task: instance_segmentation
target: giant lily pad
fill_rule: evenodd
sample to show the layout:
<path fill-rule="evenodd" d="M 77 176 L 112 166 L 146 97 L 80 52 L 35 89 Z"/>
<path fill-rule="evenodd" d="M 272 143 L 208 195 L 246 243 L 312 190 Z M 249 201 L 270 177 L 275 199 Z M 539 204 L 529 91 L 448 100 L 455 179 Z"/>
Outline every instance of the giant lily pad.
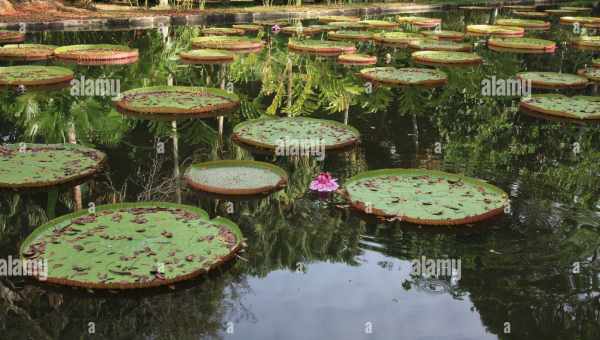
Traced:
<path fill-rule="evenodd" d="M 600 120 L 600 97 L 596 96 L 577 96 L 569 97 L 559 94 L 539 94 L 529 97 L 525 97 L 521 99 L 520 105 L 520 109 L 527 113 L 553 117 L 564 118 L 579 121 L 596 121 Z"/>
<path fill-rule="evenodd" d="M 129 64 L 137 61 L 139 56 L 138 50 L 127 46 L 106 44 L 97 44 L 95 45 L 75 45 L 58 47 L 54 52 L 56 58 L 66 61 L 74 62 L 82 65 L 125 64 Z"/>
<path fill-rule="evenodd" d="M 554 16 L 559 16 L 566 15 L 577 14 L 577 11 L 570 10 L 566 9 L 547 9 L 543 11 Z"/>
<path fill-rule="evenodd" d="M 590 7 L 584 7 L 566 6 L 561 6 L 560 9 L 569 11 L 578 12 L 585 12 L 590 11 L 593 9 Z"/>
<path fill-rule="evenodd" d="M 349 54 L 342 54 L 338 56 L 338 63 L 348 65 L 373 65 L 377 63 L 377 58 L 378 57 L 364 54 L 353 53 Z"/>
<path fill-rule="evenodd" d="M 19 44 L 17 45 L 6 45 L 0 49 L 0 60 L 28 61 L 38 61 L 50 59 L 53 56 L 56 46 L 51 45 L 31 44 Z"/>
<path fill-rule="evenodd" d="M 354 44 L 350 43 L 336 41 L 332 41 L 314 40 L 307 39 L 305 40 L 290 40 L 288 43 L 288 49 L 299 52 L 304 52 L 323 55 L 338 55 L 344 53 L 352 53 L 356 51 L 356 48 Z"/>
<path fill-rule="evenodd" d="M 523 10 L 532 11 L 536 10 L 536 6 L 534 5 L 504 5 L 503 8 L 515 10 Z"/>
<path fill-rule="evenodd" d="M 567 25 L 576 23 L 583 24 L 600 24 L 600 17 L 584 17 L 570 16 L 560 17 L 559 21 L 561 24 L 565 24 Z"/>
<path fill-rule="evenodd" d="M 231 26 L 236 29 L 241 29 L 245 31 L 247 33 L 251 33 L 258 32 L 263 30 L 263 26 L 255 24 L 235 24 Z"/>
<path fill-rule="evenodd" d="M 508 200 L 507 194 L 497 187 L 477 179 L 443 172 L 419 169 L 383 169 L 360 173 L 356 176 L 349 179 L 344 185 L 345 195 L 353 207 L 369 214 L 413 223 L 431 225 L 457 225 L 477 222 L 503 213 Z"/>
<path fill-rule="evenodd" d="M 393 29 L 399 27 L 399 23 L 382 20 L 360 20 L 362 21 L 358 22 L 363 24 L 369 28 L 374 29 Z"/>
<path fill-rule="evenodd" d="M 491 11 L 495 9 L 495 7 L 487 6 L 460 6 L 459 9 L 467 11 Z"/>
<path fill-rule="evenodd" d="M 417 50 L 438 51 L 457 51 L 468 52 L 472 50 L 472 45 L 468 43 L 463 43 L 445 40 L 427 39 L 421 40 L 416 40 L 409 42 L 408 46 L 413 49 Z"/>
<path fill-rule="evenodd" d="M 78 181 L 93 175 L 99 171 L 106 158 L 105 154 L 96 150 L 78 145 L 68 144 L 9 144 L 0 147 L 0 188 L 7 189 L 22 189 L 45 188 Z"/>
<path fill-rule="evenodd" d="M 328 33 L 327 38 L 331 40 L 337 40 L 358 41 L 370 41 L 373 37 L 373 33 L 367 31 L 345 30 L 339 30 L 337 31 Z"/>
<path fill-rule="evenodd" d="M 50 85 L 63 83 L 67 83 L 74 78 L 73 72 L 69 69 L 63 67 L 49 66 L 41 66 L 28 65 L 24 66 L 20 66 L 0 67 L 0 85 L 17 86 L 15 85 L 37 86 Z"/>
<path fill-rule="evenodd" d="M 533 88 L 548 89 L 577 89 L 586 87 L 588 84 L 587 78 L 572 74 L 552 72 L 524 72 L 516 74 L 516 78 L 527 81 L 531 81 L 531 85 Z"/>
<path fill-rule="evenodd" d="M 595 67 L 600 68 L 600 58 L 596 58 L 592 60 L 592 66 Z"/>
<path fill-rule="evenodd" d="M 275 19 L 271 20 L 254 20 L 253 24 L 265 26 L 278 26 L 282 27 L 285 26 L 290 25 L 290 23 L 288 19 Z"/>
<path fill-rule="evenodd" d="M 481 64 L 483 59 L 478 55 L 474 53 L 464 52 L 436 51 L 418 51 L 411 54 L 412 59 L 415 63 L 433 66 L 467 66 Z"/>
<path fill-rule="evenodd" d="M 600 50 L 600 36 L 580 36 L 580 37 L 573 39 L 572 42 L 575 47 L 579 49 L 586 50 L 591 50 L 595 51 Z"/>
<path fill-rule="evenodd" d="M 466 29 L 467 34 L 475 36 L 487 36 L 510 37 L 522 37 L 524 34 L 524 29 L 521 27 L 504 26 L 496 25 L 485 25 L 480 24 L 476 25 L 468 25 Z"/>
<path fill-rule="evenodd" d="M 335 121 L 302 117 L 295 117 L 293 118 L 266 118 L 247 121 L 239 124 L 233 129 L 232 139 L 238 143 L 252 147 L 266 150 L 271 153 L 283 148 L 291 147 L 302 148 L 306 146 L 322 147 L 326 150 L 332 150 L 341 149 L 355 145 L 360 141 L 360 133 L 355 129 L 349 126 Z"/>
<path fill-rule="evenodd" d="M 309 27 L 319 29 L 324 32 L 336 31 L 340 28 L 333 26 L 325 24 L 318 24 L 316 25 L 311 25 L 307 27 Z"/>
<path fill-rule="evenodd" d="M 25 39 L 25 34 L 19 32 L 13 31 L 0 30 L 0 44 L 15 43 L 19 43 L 24 41 Z"/>
<path fill-rule="evenodd" d="M 359 75 L 363 78 L 371 81 L 391 85 L 402 85 L 406 86 L 411 85 L 427 87 L 433 87 L 445 85 L 447 82 L 447 75 L 443 72 L 435 69 L 417 68 L 399 68 L 399 69 L 392 67 L 375 67 L 361 70 Z"/>
<path fill-rule="evenodd" d="M 267 194 L 284 188 L 287 184 L 288 177 L 286 172 L 278 166 L 263 162 L 239 160 L 221 160 L 194 164 L 189 167 L 184 176 L 189 186 L 197 190 L 214 194 L 238 196 Z"/>
<path fill-rule="evenodd" d="M 504 26 L 521 27 L 527 30 L 546 30 L 550 29 L 550 22 L 540 20 L 528 19 L 499 19 L 496 21 L 496 25 Z"/>
<path fill-rule="evenodd" d="M 413 16 L 399 16 L 395 19 L 400 23 L 409 24 L 418 27 L 425 28 L 429 28 L 434 27 L 442 24 L 442 19 L 436 18 L 425 17 Z"/>
<path fill-rule="evenodd" d="M 366 29 L 370 27 L 366 24 L 361 22 L 347 21 L 349 22 L 332 22 L 327 24 L 334 27 L 338 29 Z"/>
<path fill-rule="evenodd" d="M 301 36 L 311 36 L 323 32 L 322 28 L 314 27 L 293 26 L 289 26 L 281 29 L 281 32 L 285 34 Z"/>
<path fill-rule="evenodd" d="M 97 206 L 94 214 L 84 210 L 52 220 L 36 229 L 21 245 L 20 252 L 23 259 L 40 261 L 47 260 L 48 270 L 47 282 L 58 284 L 99 289 L 126 289 L 154 287 L 187 280 L 209 271 L 232 258 L 243 246 L 243 236 L 237 225 L 225 218 L 210 219 L 205 211 L 196 207 L 160 202 L 144 202 Z"/>
<path fill-rule="evenodd" d="M 529 11 L 515 11 L 512 13 L 516 16 L 527 18 L 545 18 L 549 16 L 549 13 L 545 12 Z"/>
<path fill-rule="evenodd" d="M 194 64 L 224 64 L 234 62 L 235 54 L 231 52 L 226 50 L 208 49 L 197 49 L 195 50 L 186 51 L 180 53 L 181 60 L 185 63 Z"/>
<path fill-rule="evenodd" d="M 383 33 L 378 33 L 373 35 L 373 39 L 377 42 L 386 46 L 395 47 L 406 47 L 410 41 L 422 39 L 425 37 L 420 33 L 402 32 L 385 32 Z"/>
<path fill-rule="evenodd" d="M 507 51 L 519 53 L 554 53 L 556 49 L 556 44 L 554 41 L 531 38 L 509 37 L 504 38 L 500 37 L 493 37 L 488 40 L 488 47 L 492 50 L 503 52 L 503 51 Z"/>
<path fill-rule="evenodd" d="M 201 34 L 206 35 L 217 35 L 221 36 L 226 35 L 244 35 L 245 33 L 245 29 L 235 28 L 212 27 L 211 27 L 209 28 L 205 28 L 200 31 Z"/>
<path fill-rule="evenodd" d="M 194 48 L 205 49 L 220 49 L 234 51 L 248 51 L 252 52 L 260 50 L 264 46 L 264 42 L 260 40 L 246 37 L 230 36 L 203 36 L 192 39 L 192 45 Z"/>
<path fill-rule="evenodd" d="M 423 31 L 421 32 L 424 36 L 441 40 L 460 41 L 464 40 L 465 34 L 461 32 L 445 30 L 434 30 L 430 31 Z"/>
<path fill-rule="evenodd" d="M 583 69 L 579 69 L 577 73 L 582 76 L 594 82 L 600 82 L 600 69 L 596 68 L 587 68 Z"/>
<path fill-rule="evenodd" d="M 346 16 L 322 16 L 318 18 L 319 22 L 327 24 L 329 23 L 336 22 L 355 22 L 360 21 L 360 17 Z"/>
<path fill-rule="evenodd" d="M 200 87 L 168 86 L 157 86 L 137 89 L 124 92 L 114 101 L 119 111 L 125 114 L 147 119 L 166 119 L 171 120 L 179 118 L 204 118 L 213 117 L 226 114 L 236 109 L 240 104 L 239 99 L 236 95 L 220 89 Z"/>

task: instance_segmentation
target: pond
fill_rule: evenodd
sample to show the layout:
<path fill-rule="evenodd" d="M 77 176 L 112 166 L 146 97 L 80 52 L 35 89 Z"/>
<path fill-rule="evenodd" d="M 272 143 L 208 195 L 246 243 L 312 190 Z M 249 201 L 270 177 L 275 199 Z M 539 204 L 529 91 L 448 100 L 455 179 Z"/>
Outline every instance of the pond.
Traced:
<path fill-rule="evenodd" d="M 182 62 L 178 53 L 189 50 L 202 27 L 166 27 L 142 30 L 28 33 L 26 42 L 59 46 L 87 44 L 117 44 L 139 49 L 139 60 L 123 65 L 78 65 L 57 61 L 36 61 L 28 64 L 62 66 L 72 69 L 79 86 L 60 89 L 11 88 L 0 92 L 0 137 L 3 143 L 65 143 L 71 138 L 107 154 L 107 169 L 75 188 L 82 200 L 78 203 L 72 187 L 26 191 L 5 191 L 0 194 L 0 259 L 17 258 L 23 239 L 52 216 L 68 215 L 79 204 L 85 209 L 108 203 L 147 201 L 180 202 L 205 209 L 211 217 L 225 216 L 236 223 L 246 238 L 247 248 L 228 264 L 198 278 L 172 286 L 124 292 L 63 288 L 16 277 L 0 278 L 0 329 L 4 339 L 78 339 L 82 338 L 131 339 L 587 339 L 600 339 L 600 126 L 591 122 L 555 120 L 519 112 L 519 96 L 529 93 L 505 93 L 501 82 L 525 71 L 574 73 L 591 65 L 596 52 L 562 44 L 576 36 L 572 26 L 558 24 L 558 18 L 549 18 L 551 29 L 527 31 L 526 36 L 558 42 L 555 53 L 527 54 L 488 49 L 484 37 L 468 38 L 483 64 L 458 68 L 441 66 L 448 82 L 437 87 L 403 87 L 372 83 L 358 75 L 363 66 L 342 65 L 333 57 L 287 51 L 289 34 L 269 32 L 247 33 L 267 41 L 265 48 L 238 56 L 230 64 L 196 65 Z M 363 171 L 387 168 L 420 168 L 459 173 L 486 181 L 508 192 L 510 203 L 502 216 L 466 226 L 422 226 L 399 221 L 386 221 L 352 210 L 341 195 L 319 196 L 308 189 L 311 182 L 319 173 L 328 171 L 341 184 Z M 360 146 L 319 157 L 285 158 L 256 153 L 230 140 L 236 124 L 266 115 L 321 118 L 349 124 L 360 132 Z M 113 103 L 113 97 L 130 89 L 167 85 L 220 87 L 239 96 L 240 107 L 225 116 L 221 137 L 218 119 L 145 120 L 120 114 Z M 288 173 L 287 187 L 264 198 L 242 200 L 202 195 L 173 179 L 174 164 L 180 163 L 181 173 L 193 163 L 222 159 L 256 160 L 278 165 Z M 367 40 L 355 42 L 358 53 L 376 56 L 380 67 L 426 67 L 413 62 L 409 47 L 387 47 Z M 418 14 L 442 19 L 444 30 L 465 32 L 465 24 L 489 24 L 489 11 L 458 11 Z M 416 275 L 415 264 L 423 264 L 449 259 L 453 269 L 440 275 Z M 533 89 L 533 93 L 594 94 L 594 86 L 561 90 Z M 111 86 L 103 94 L 93 93 L 95 83 L 107 79 Z M 174 151 L 171 137 L 176 127 L 179 148 Z M 312 39 L 325 39 L 326 33 L 317 33 Z M 0 62 L 0 66 L 24 64 L 17 62 Z M 319 23 L 315 20 L 303 20 L 304 26 Z M 498 17 L 512 17 L 505 10 Z M 392 21 L 394 16 L 374 19 Z"/>

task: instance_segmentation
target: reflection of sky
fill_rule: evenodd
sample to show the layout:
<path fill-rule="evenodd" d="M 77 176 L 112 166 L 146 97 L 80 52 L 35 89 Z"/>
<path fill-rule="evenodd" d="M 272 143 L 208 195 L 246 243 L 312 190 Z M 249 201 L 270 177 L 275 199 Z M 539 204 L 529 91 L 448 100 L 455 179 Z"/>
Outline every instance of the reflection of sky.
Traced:
<path fill-rule="evenodd" d="M 256 317 L 256 323 L 243 320 L 235 324 L 234 335 L 224 334 L 225 339 L 291 340 L 296 339 L 387 339 L 498 339 L 495 335 L 486 332 L 477 312 L 469 310 L 473 305 L 467 296 L 463 301 L 455 300 L 448 294 L 437 295 L 419 291 L 414 287 L 407 291 L 400 284 L 410 276 L 410 262 L 397 260 L 372 251 L 365 251 L 361 259 L 363 264 L 358 267 L 322 262 L 308 265 L 304 274 L 287 271 L 274 271 L 262 279 L 252 278 L 248 280 L 251 293 L 243 296 L 241 302 Z M 393 262 L 393 268 L 385 269 L 376 264 L 381 261 Z M 365 334 L 365 322 L 372 322 L 373 334 Z"/>

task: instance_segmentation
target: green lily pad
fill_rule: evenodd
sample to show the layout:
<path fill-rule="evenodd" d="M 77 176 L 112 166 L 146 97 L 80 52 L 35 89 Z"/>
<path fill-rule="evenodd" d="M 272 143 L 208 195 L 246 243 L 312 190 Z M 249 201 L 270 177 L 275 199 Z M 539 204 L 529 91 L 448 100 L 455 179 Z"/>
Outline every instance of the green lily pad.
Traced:
<path fill-rule="evenodd" d="M 122 45 L 100 44 L 93 44 L 91 45 L 76 45 L 57 47 L 54 52 L 55 57 L 61 60 L 74 62 L 81 65 L 127 64 L 132 63 L 138 60 L 139 54 L 138 50 Z"/>
<path fill-rule="evenodd" d="M 0 30 L 0 44 L 13 43 L 19 43 L 24 41 L 25 39 L 25 34 L 18 32 L 14 31 Z"/>
<path fill-rule="evenodd" d="M 586 24 L 600 23 L 600 18 L 598 17 L 588 17 L 570 16 L 560 17 L 559 22 L 562 24 L 571 24 L 575 23 Z"/>
<path fill-rule="evenodd" d="M 570 88 L 574 89 L 587 87 L 588 83 L 587 78 L 573 74 L 569 74 L 553 72 L 523 72 L 516 75 L 517 79 L 521 79 L 527 81 L 531 81 L 531 86 L 534 88 L 549 89 L 566 89 Z"/>
<path fill-rule="evenodd" d="M 319 24 L 315 25 L 312 25 L 308 26 L 308 27 L 320 29 L 322 32 L 326 32 L 335 31 L 339 29 L 338 27 L 333 26 L 325 24 Z"/>
<path fill-rule="evenodd" d="M 499 19 L 496 21 L 496 25 L 504 26 L 521 27 L 525 29 L 532 30 L 546 30 L 550 29 L 550 22 L 540 20 L 528 19 Z"/>
<path fill-rule="evenodd" d="M 354 128 L 335 121 L 302 117 L 295 117 L 291 118 L 266 118 L 247 121 L 236 125 L 233 130 L 232 139 L 240 144 L 262 149 L 277 153 L 278 148 L 283 149 L 300 145 L 305 146 L 310 145 L 316 147 L 322 147 L 326 150 L 331 150 L 340 149 L 352 146 L 356 144 L 360 141 L 360 133 Z"/>
<path fill-rule="evenodd" d="M 331 22 L 327 24 L 334 27 L 338 29 L 366 29 L 370 27 L 366 24 L 361 22 L 348 21 L 345 21 L 341 22 Z"/>
<path fill-rule="evenodd" d="M 394 47 L 406 47 L 410 41 L 424 39 L 423 35 L 419 33 L 403 32 L 385 32 L 383 33 L 378 33 L 373 35 L 373 39 L 377 42 L 384 45 Z"/>
<path fill-rule="evenodd" d="M 189 186 L 197 190 L 214 194 L 240 196 L 245 195 L 256 195 L 269 193 L 283 189 L 287 184 L 288 178 L 287 173 L 279 167 L 268 163 L 263 162 L 239 160 L 221 160 L 194 164 L 189 167 L 184 176 Z"/>
<path fill-rule="evenodd" d="M 290 24 L 289 20 L 285 19 L 275 19 L 273 20 L 255 20 L 253 23 L 253 24 L 265 26 L 276 26 L 276 25 L 281 27 L 285 26 L 290 25 Z"/>
<path fill-rule="evenodd" d="M 461 32 L 447 30 L 443 30 L 435 31 L 437 30 L 434 30 L 430 31 L 423 31 L 421 32 L 424 36 L 434 38 L 441 40 L 461 41 L 464 40 L 465 34 Z"/>
<path fill-rule="evenodd" d="M 550 14 L 546 12 L 528 11 L 515 11 L 512 13 L 516 16 L 527 18 L 545 18 L 549 16 Z"/>
<path fill-rule="evenodd" d="M 468 52 L 472 50 L 472 45 L 468 43 L 463 43 L 446 40 L 428 39 L 423 39 L 421 40 L 416 40 L 409 42 L 408 46 L 413 49 L 419 50 L 438 51 L 459 51 Z"/>
<path fill-rule="evenodd" d="M 194 48 L 205 49 L 220 49 L 234 51 L 256 51 L 262 49 L 265 43 L 261 40 L 247 37 L 229 36 L 203 36 L 192 39 L 192 45 Z"/>
<path fill-rule="evenodd" d="M 363 24 L 369 28 L 376 29 L 393 29 L 399 27 L 399 23 L 382 20 L 362 20 L 358 22 Z"/>
<path fill-rule="evenodd" d="M 460 6 L 459 9 L 467 11 L 490 11 L 495 9 L 495 7 L 487 6 Z"/>
<path fill-rule="evenodd" d="M 360 17 L 346 16 L 322 16 L 318 18 L 319 22 L 327 24 L 333 22 L 356 22 L 360 21 Z"/>
<path fill-rule="evenodd" d="M 572 40 L 573 45 L 577 48 L 579 49 L 588 50 L 600 50 L 600 36 L 581 36 Z"/>
<path fill-rule="evenodd" d="M 547 9 L 543 11 L 551 15 L 564 15 L 575 14 L 578 12 L 576 11 L 561 9 Z"/>
<path fill-rule="evenodd" d="M 114 101 L 119 111 L 125 114 L 147 119 L 166 119 L 171 120 L 179 118 L 208 118 L 226 114 L 238 108 L 240 104 L 239 99 L 236 95 L 220 89 L 199 87 L 169 86 L 157 86 L 137 89 L 124 92 Z"/>
<path fill-rule="evenodd" d="M 596 96 L 577 96 L 569 97 L 559 94 L 537 94 L 530 97 L 525 97 L 521 99 L 520 108 L 527 113 L 531 113 L 583 121 L 600 120 L 600 97 Z"/>
<path fill-rule="evenodd" d="M 350 54 L 342 54 L 338 56 L 338 61 L 340 64 L 353 65 L 373 65 L 377 63 L 377 57 L 365 54 L 352 53 Z"/>
<path fill-rule="evenodd" d="M 592 63 L 593 67 L 600 68 L 600 58 L 596 58 L 592 60 Z"/>
<path fill-rule="evenodd" d="M 412 53 L 411 57 L 415 63 L 434 66 L 465 66 L 481 64 L 483 59 L 478 55 L 474 53 L 464 52 L 440 51 L 418 51 Z"/>
<path fill-rule="evenodd" d="M 220 35 L 218 36 L 227 35 L 244 35 L 245 33 L 245 29 L 235 28 L 212 27 L 211 27 L 207 28 L 201 29 L 200 33 L 204 35 Z"/>
<path fill-rule="evenodd" d="M 281 32 L 285 34 L 301 36 L 310 36 L 323 32 L 323 30 L 319 28 L 315 27 L 292 26 L 291 26 L 281 28 Z"/>
<path fill-rule="evenodd" d="M 425 17 L 413 16 L 399 16 L 395 19 L 400 23 L 408 24 L 419 27 L 428 28 L 434 27 L 442 24 L 442 19 L 436 18 Z"/>
<path fill-rule="evenodd" d="M 384 67 L 375 67 L 373 68 L 367 68 L 360 71 L 360 76 L 365 79 L 372 81 L 390 85 L 411 85 L 429 87 L 441 86 L 447 83 L 447 75 L 443 72 L 435 69 L 417 68 L 406 68 Z"/>
<path fill-rule="evenodd" d="M 0 49 L 0 60 L 30 61 L 37 61 L 50 59 L 53 56 L 56 46 L 51 45 L 31 44 L 18 44 L 16 45 L 6 45 Z"/>
<path fill-rule="evenodd" d="M 339 30 L 337 31 L 328 33 L 327 38 L 331 40 L 337 40 L 358 41 L 367 41 L 373 39 L 373 33 L 367 31 L 345 30 Z"/>
<path fill-rule="evenodd" d="M 588 68 L 584 69 L 580 69 L 577 73 L 582 76 L 594 82 L 600 82 L 600 69 L 596 68 Z"/>
<path fill-rule="evenodd" d="M 585 12 L 590 11 L 593 9 L 589 7 L 583 7 L 565 6 L 561 6 L 560 9 L 563 10 L 575 12 Z"/>
<path fill-rule="evenodd" d="M 261 31 L 263 30 L 263 26 L 255 24 L 235 24 L 231 26 L 236 29 L 241 29 L 245 31 L 246 32 L 256 32 Z"/>
<path fill-rule="evenodd" d="M 556 44 L 554 41 L 532 38 L 510 37 L 493 37 L 488 40 L 488 47 L 492 50 L 502 51 L 506 50 L 519 52 L 525 52 L 529 51 L 533 53 L 554 53 L 556 49 Z"/>
<path fill-rule="evenodd" d="M 344 53 L 351 53 L 357 50 L 354 44 L 345 42 L 335 41 L 311 40 L 312 39 L 300 40 L 295 40 L 293 39 L 288 42 L 288 49 L 299 52 L 303 52 L 326 55 L 338 55 Z"/>
<path fill-rule="evenodd" d="M 406 222 L 430 225 L 457 225 L 477 222 L 503 213 L 504 209 L 508 202 L 508 195 L 499 188 L 478 179 L 437 171 L 418 169 L 383 169 L 360 173 L 356 176 L 349 179 L 344 186 L 345 194 L 352 206 L 366 213 L 388 218 L 395 218 Z"/>
<path fill-rule="evenodd" d="M 534 5 L 506 5 L 502 7 L 505 8 L 515 10 L 523 10 L 532 11 L 536 10 L 536 6 Z"/>
<path fill-rule="evenodd" d="M 223 64 L 233 62 L 235 58 L 235 54 L 231 52 L 226 50 L 208 49 L 196 49 L 194 50 L 186 51 L 180 53 L 181 60 L 186 63 L 197 64 Z"/>
<path fill-rule="evenodd" d="M 25 66 L 20 66 L 0 67 L 0 85 L 17 86 L 15 85 L 37 86 L 57 84 L 71 81 L 74 77 L 73 72 L 69 69 L 63 67 L 49 66 L 41 66 L 27 65 Z"/>
<path fill-rule="evenodd" d="M 467 34 L 477 36 L 486 36 L 513 37 L 522 37 L 524 34 L 524 28 L 520 27 L 507 26 L 493 25 L 488 25 L 479 24 L 475 25 L 468 25 L 466 29 Z"/>
<path fill-rule="evenodd" d="M 97 150 L 73 144 L 8 144 L 0 147 L 0 188 L 7 189 L 26 189 L 51 187 L 80 180 L 96 174 L 100 169 L 106 158 L 105 154 Z"/>
<path fill-rule="evenodd" d="M 48 270 L 47 282 L 66 285 L 102 289 L 128 289 L 160 286 L 190 279 L 208 271 L 233 258 L 243 246 L 243 236 L 237 225 L 225 218 L 210 219 L 205 211 L 196 207 L 160 202 L 144 202 L 97 206 L 94 214 L 84 210 L 55 219 L 37 228 L 21 245 L 20 252 L 23 259 L 40 261 L 47 260 Z"/>

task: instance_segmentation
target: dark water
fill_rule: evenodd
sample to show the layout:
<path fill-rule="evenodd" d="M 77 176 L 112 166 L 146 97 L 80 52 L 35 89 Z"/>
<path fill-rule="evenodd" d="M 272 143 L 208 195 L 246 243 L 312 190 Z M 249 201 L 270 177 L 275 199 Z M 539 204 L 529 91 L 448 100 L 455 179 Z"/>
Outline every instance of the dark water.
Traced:
<path fill-rule="evenodd" d="M 269 49 L 239 59 L 225 70 L 226 81 L 242 99 L 242 109 L 225 120 L 225 139 L 219 143 L 216 120 L 179 121 L 180 162 L 183 168 L 192 162 L 221 158 L 253 159 L 252 155 L 232 144 L 227 137 L 236 123 L 265 114 L 321 117 L 343 121 L 345 104 L 350 103 L 349 122 L 362 132 L 362 144 L 357 151 L 328 156 L 323 164 L 313 160 L 277 160 L 256 156 L 276 163 L 289 171 L 291 182 L 288 189 L 264 200 L 235 203 L 232 215 L 227 213 L 226 202 L 204 198 L 184 188 L 183 203 L 201 206 L 213 215 L 226 215 L 240 225 L 249 246 L 242 258 L 203 278 L 169 288 L 133 293 L 103 293 L 50 287 L 12 278 L 0 280 L 0 339 L 18 339 L 302 339 L 600 339 L 600 277 L 598 251 L 600 244 L 600 127 L 547 121 L 526 116 L 516 112 L 517 97 L 482 97 L 481 80 L 489 77 L 508 78 L 521 70 L 573 72 L 591 62 L 592 54 L 563 46 L 552 56 L 527 56 L 492 52 L 480 45 L 476 50 L 486 61 L 482 67 L 449 71 L 449 85 L 437 90 L 378 88 L 369 94 L 355 74 L 359 69 L 340 66 L 331 59 L 287 54 L 285 35 L 276 35 Z M 82 186 L 84 206 L 119 201 L 154 200 L 175 201 L 170 124 L 126 119 L 113 110 L 110 98 L 71 96 L 68 90 L 60 92 L 3 93 L 0 103 L 0 136 L 4 142 L 65 142 L 68 124 L 74 123 L 80 142 L 107 152 L 110 166 L 106 173 Z M 350 211 L 339 197 L 321 199 L 308 192 L 308 184 L 320 171 L 331 171 L 341 182 L 360 171 L 390 167 L 419 167 L 463 173 L 490 181 L 511 194 L 511 210 L 506 216 L 465 228 L 434 228 L 376 221 Z M 76 71 L 76 77 L 119 79 L 122 91 L 145 86 L 166 84 L 170 75 L 178 85 L 207 85 L 207 74 L 216 87 L 221 76 L 218 66 L 183 66 L 171 58 L 187 48 L 198 28 L 170 27 L 167 43 L 159 30 L 104 32 L 48 32 L 29 35 L 29 41 L 60 45 L 87 43 L 118 43 L 140 48 L 140 62 L 129 66 L 68 66 Z M 46 219 L 46 192 L 0 195 L 0 256 L 16 255 L 19 242 Z M 461 260 L 459 276 L 423 279 L 411 274 L 413 258 Z M 444 19 L 444 29 L 463 30 L 464 22 L 488 22 L 487 14 L 464 15 L 458 12 L 428 14 Z M 384 48 L 362 43 L 359 50 L 384 57 L 390 52 L 393 66 L 411 66 L 408 50 Z M 68 213 L 74 206 L 71 190 L 61 190 L 56 215 Z M 292 107 L 287 107 L 286 65 L 289 57 L 294 66 Z M 532 34 L 561 42 L 573 35 L 556 24 L 550 32 Z M 157 142 L 166 142 L 166 151 L 161 156 L 154 151 Z"/>

